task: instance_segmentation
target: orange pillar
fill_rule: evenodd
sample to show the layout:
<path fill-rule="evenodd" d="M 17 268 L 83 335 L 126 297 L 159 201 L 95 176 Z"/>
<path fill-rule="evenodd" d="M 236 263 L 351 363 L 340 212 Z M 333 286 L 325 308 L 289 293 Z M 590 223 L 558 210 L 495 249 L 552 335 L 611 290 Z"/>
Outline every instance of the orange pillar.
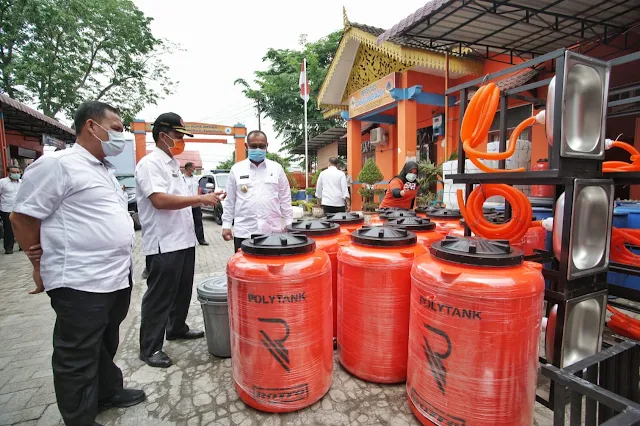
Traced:
<path fill-rule="evenodd" d="M 234 128 L 235 152 L 236 163 L 245 160 L 247 157 L 246 153 L 245 140 L 247 132 L 245 127 L 241 125 L 236 125 Z"/>
<path fill-rule="evenodd" d="M 399 172 L 409 159 L 415 160 L 417 147 L 417 103 L 412 100 L 400 100 L 398 104 L 397 126 L 398 130 L 398 147 L 397 168 Z"/>
<path fill-rule="evenodd" d="M 350 119 L 352 120 L 347 121 L 347 166 L 349 174 L 355 183 L 362 168 L 362 125 L 360 120 Z M 351 190 L 352 192 L 351 209 L 357 211 L 362 209 L 362 199 L 358 192 L 361 185 L 353 184 Z"/>
<path fill-rule="evenodd" d="M 131 130 L 134 134 L 135 141 L 135 145 L 136 165 L 146 154 L 146 121 L 142 120 L 135 119 L 131 124 Z"/>

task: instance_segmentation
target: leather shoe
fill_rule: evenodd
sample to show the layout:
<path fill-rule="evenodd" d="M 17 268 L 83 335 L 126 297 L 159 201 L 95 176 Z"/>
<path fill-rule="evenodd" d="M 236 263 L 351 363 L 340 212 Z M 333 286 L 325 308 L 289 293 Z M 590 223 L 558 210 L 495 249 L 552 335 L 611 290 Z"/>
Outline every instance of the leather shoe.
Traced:
<path fill-rule="evenodd" d="M 198 330 L 190 330 L 185 333 L 180 335 L 173 336 L 169 336 L 167 335 L 166 339 L 169 340 L 189 340 L 203 338 L 205 335 L 204 331 Z"/>
<path fill-rule="evenodd" d="M 203 240 L 201 241 L 199 241 L 199 245 L 206 246 L 210 245 L 209 244 L 209 243 Z"/>
<path fill-rule="evenodd" d="M 115 407 L 120 408 L 130 407 L 138 404 L 145 400 L 146 396 L 143 390 L 133 389 L 122 389 L 111 398 L 107 400 L 99 401 L 98 406 L 99 412 Z"/>
<path fill-rule="evenodd" d="M 152 356 L 148 357 L 141 353 L 140 354 L 139 358 L 143 361 L 148 365 L 152 367 L 163 368 L 169 368 L 172 364 L 172 360 L 162 351 L 156 351 Z"/>

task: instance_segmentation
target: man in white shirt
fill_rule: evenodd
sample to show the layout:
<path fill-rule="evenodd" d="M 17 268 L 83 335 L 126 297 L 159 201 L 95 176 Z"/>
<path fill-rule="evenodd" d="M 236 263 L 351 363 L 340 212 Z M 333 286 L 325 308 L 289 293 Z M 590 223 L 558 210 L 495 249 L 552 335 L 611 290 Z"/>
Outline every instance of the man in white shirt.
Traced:
<path fill-rule="evenodd" d="M 266 158 L 268 144 L 266 133 L 255 129 L 247 135 L 246 144 L 248 151 L 248 158 L 235 164 L 230 171 L 226 187 L 226 197 L 223 202 L 222 235 L 225 241 L 234 240 L 234 251 L 237 252 L 244 240 L 250 238 L 252 234 L 268 234 L 281 231 L 293 221 L 293 211 L 291 203 L 291 191 L 287 176 L 281 165 Z"/>
<path fill-rule="evenodd" d="M 200 205 L 192 206 L 192 212 L 196 236 L 199 244 L 205 246 L 209 245 L 205 240 L 202 216 L 202 210 Z M 185 175 L 184 177 L 189 190 L 189 195 L 194 196 L 199 194 L 198 187 L 199 189 L 199 177 L 194 175 L 195 165 L 191 162 L 187 162 L 184 167 L 185 169 Z"/>
<path fill-rule="evenodd" d="M 124 148 L 126 141 L 122 133 L 123 125 L 116 109 L 102 102 L 88 101 L 80 106 L 74 118 L 77 140 L 73 147 L 38 159 L 28 167 L 17 195 L 11 218 L 19 244 L 23 247 L 42 246 L 41 258 L 30 257 L 36 289 L 31 294 L 46 291 L 57 316 L 53 336 L 53 354 L 52 359 L 54 386 L 61 415 L 66 425 L 93 425 L 98 411 L 106 408 L 132 406 L 145 399 L 143 390 L 124 389 L 122 372 L 113 361 L 119 342 L 119 326 L 128 313 L 132 282 L 134 231 L 126 200 L 104 157 L 118 155 Z"/>
<path fill-rule="evenodd" d="M 190 136 L 180 116 L 174 113 L 163 113 L 154 121 L 152 133 L 156 146 L 152 152 L 141 159 L 136 168 L 137 203 L 142 230 L 142 248 L 148 272 L 147 290 L 142 300 L 140 335 L 140 359 L 153 367 L 168 368 L 173 362 L 162 350 L 165 334 L 168 340 L 204 338 L 204 331 L 189 329 L 186 320 L 191 299 L 194 273 L 196 237 L 191 207 L 202 204 L 212 205 L 218 202 L 218 196 L 212 193 L 203 195 L 189 195 L 189 190 L 176 157 L 184 151 L 184 135 Z"/>
<path fill-rule="evenodd" d="M 21 182 L 20 180 L 21 174 L 20 168 L 16 166 L 9 166 L 7 169 L 7 177 L 0 179 L 0 215 L 2 219 L 4 231 L 4 244 L 5 254 L 13 254 L 15 242 L 14 235 L 10 220 L 10 213 L 12 212 L 15 200 Z"/>
<path fill-rule="evenodd" d="M 344 212 L 350 209 L 350 195 L 348 190 L 346 177 L 344 173 L 337 168 L 339 161 L 337 157 L 331 157 L 329 160 L 329 165 L 327 169 L 321 172 L 316 184 L 316 196 L 323 209 L 325 214 Z"/>

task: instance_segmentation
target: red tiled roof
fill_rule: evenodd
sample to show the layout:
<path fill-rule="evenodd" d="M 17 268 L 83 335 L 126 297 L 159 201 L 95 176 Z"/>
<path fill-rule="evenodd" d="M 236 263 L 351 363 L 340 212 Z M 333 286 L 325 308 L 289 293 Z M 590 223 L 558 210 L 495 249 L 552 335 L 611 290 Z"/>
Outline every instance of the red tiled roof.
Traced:
<path fill-rule="evenodd" d="M 185 150 L 183 153 L 175 157 L 179 161 L 181 169 L 185 167 L 183 166 L 188 162 L 193 162 L 196 169 L 202 169 L 203 165 L 199 151 L 191 151 Z M 147 148 L 147 155 L 153 151 Z"/>
<path fill-rule="evenodd" d="M 75 131 L 61 123 L 55 119 L 27 106 L 3 93 L 0 93 L 0 107 L 3 111 L 5 116 L 5 128 L 8 130 L 16 130 L 29 135 L 33 134 L 38 137 L 43 133 L 50 133 L 67 141 L 75 141 Z"/>

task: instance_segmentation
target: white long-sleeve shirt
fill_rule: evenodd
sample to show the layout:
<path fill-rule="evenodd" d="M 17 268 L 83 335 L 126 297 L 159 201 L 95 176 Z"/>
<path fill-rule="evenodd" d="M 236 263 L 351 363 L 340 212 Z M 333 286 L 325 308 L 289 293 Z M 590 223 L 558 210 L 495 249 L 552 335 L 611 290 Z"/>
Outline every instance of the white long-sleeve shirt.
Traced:
<path fill-rule="evenodd" d="M 293 211 L 291 203 L 291 192 L 287 177 L 281 165 L 276 162 L 266 159 L 257 166 L 248 159 L 237 163 L 231 168 L 226 187 L 227 194 L 223 204 L 223 229 L 234 229 L 234 236 L 238 238 L 249 238 L 252 234 L 263 233 L 268 234 L 282 230 L 282 219 L 289 225 L 293 220 Z"/>
<path fill-rule="evenodd" d="M 17 193 L 20 187 L 21 181 L 22 180 L 14 181 L 8 177 L 0 179 L 0 211 L 7 213 L 12 212 Z"/>
<path fill-rule="evenodd" d="M 345 174 L 333 166 L 331 166 L 320 173 L 316 186 L 316 197 L 320 198 L 323 206 L 341 207 L 345 206 L 345 199 L 349 197 L 349 195 L 346 178 Z"/>

